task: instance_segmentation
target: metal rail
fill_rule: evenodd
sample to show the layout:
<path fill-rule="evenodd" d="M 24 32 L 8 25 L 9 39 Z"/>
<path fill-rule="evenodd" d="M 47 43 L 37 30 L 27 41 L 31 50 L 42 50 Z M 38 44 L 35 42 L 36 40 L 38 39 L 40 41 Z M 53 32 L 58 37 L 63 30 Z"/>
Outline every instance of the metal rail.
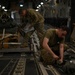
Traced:
<path fill-rule="evenodd" d="M 26 59 L 24 58 L 20 58 L 18 63 L 13 73 L 13 75 L 24 75 L 25 71 Z"/>
<path fill-rule="evenodd" d="M 16 64 L 18 60 L 19 59 L 15 60 L 17 59 L 11 59 L 10 61 L 6 66 L 1 72 L 0 75 L 11 75 L 11 73 Z"/>
<path fill-rule="evenodd" d="M 48 65 L 49 70 L 54 74 L 52 75 L 61 75 L 52 65 Z"/>
<path fill-rule="evenodd" d="M 46 70 L 46 69 L 42 63 L 40 62 L 39 61 L 39 66 L 41 70 L 43 75 L 49 75 Z"/>

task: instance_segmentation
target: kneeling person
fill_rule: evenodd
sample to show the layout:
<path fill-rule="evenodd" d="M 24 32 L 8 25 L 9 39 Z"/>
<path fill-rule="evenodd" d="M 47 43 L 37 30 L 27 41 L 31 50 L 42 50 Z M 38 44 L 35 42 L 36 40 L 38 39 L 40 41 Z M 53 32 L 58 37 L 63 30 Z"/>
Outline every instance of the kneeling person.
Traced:
<path fill-rule="evenodd" d="M 41 52 L 41 56 L 43 59 L 45 63 L 50 64 L 57 60 L 61 61 L 59 62 L 62 63 L 63 63 L 64 54 L 63 56 L 64 52 L 65 45 L 64 47 L 65 37 L 68 31 L 68 28 L 64 26 L 61 27 L 56 29 L 48 29 L 45 34 L 43 41 L 43 48 Z"/>

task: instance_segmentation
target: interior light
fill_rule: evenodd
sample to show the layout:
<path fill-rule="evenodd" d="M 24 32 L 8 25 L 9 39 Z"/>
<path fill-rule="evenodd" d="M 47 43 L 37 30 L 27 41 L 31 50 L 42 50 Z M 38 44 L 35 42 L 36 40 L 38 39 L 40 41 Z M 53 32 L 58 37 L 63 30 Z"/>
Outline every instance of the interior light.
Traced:
<path fill-rule="evenodd" d="M 7 9 L 4 9 L 4 11 L 7 11 Z"/>
<path fill-rule="evenodd" d="M 38 5 L 37 8 L 39 8 Z"/>
<path fill-rule="evenodd" d="M 38 6 L 41 7 L 41 5 Z"/>
<path fill-rule="evenodd" d="M 38 11 L 38 9 L 35 10 Z"/>
<path fill-rule="evenodd" d="M 20 7 L 23 7 L 23 4 L 20 4 Z"/>
<path fill-rule="evenodd" d="M 45 3 L 42 2 L 39 4 L 43 5 Z"/>
<path fill-rule="evenodd" d="M 5 6 L 2 6 L 2 9 L 5 9 Z"/>

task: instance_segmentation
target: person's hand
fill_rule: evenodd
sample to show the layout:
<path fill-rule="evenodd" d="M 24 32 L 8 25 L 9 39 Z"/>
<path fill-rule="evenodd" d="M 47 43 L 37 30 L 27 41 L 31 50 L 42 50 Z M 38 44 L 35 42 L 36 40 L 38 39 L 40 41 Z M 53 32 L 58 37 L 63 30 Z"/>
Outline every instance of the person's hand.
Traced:
<path fill-rule="evenodd" d="M 60 58 L 55 54 L 54 53 L 53 57 L 56 61 L 57 60 Z"/>
<path fill-rule="evenodd" d="M 63 63 L 63 59 L 59 59 L 58 61 L 62 64 Z"/>

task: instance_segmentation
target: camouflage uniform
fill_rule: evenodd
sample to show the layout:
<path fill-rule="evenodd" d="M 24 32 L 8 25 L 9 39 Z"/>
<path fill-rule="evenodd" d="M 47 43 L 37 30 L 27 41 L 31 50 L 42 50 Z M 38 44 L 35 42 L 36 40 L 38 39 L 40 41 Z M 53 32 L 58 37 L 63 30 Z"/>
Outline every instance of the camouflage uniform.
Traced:
<path fill-rule="evenodd" d="M 65 39 L 63 38 L 59 38 L 56 33 L 55 29 L 48 29 L 44 37 L 48 38 L 49 40 L 48 44 L 51 49 L 52 49 L 55 54 L 59 56 L 59 45 L 60 43 L 64 43 Z M 52 56 L 53 55 L 51 55 L 44 49 L 42 49 L 41 52 L 41 56 L 46 64 L 50 64 L 54 62 L 55 61 Z"/>
<path fill-rule="evenodd" d="M 42 37 L 44 33 L 44 19 L 42 15 L 38 12 L 37 12 L 33 9 L 27 9 L 27 13 L 24 17 L 23 19 L 22 17 L 22 21 L 25 22 L 23 26 L 22 24 L 22 28 L 24 28 L 25 24 L 29 23 L 31 26 L 29 27 L 34 27 L 34 30 L 38 31 L 37 32 L 37 34 L 41 42 Z M 24 37 L 25 37 L 26 40 L 29 39 L 29 38 L 34 31 L 30 31 L 32 32 L 27 32 Z"/>

